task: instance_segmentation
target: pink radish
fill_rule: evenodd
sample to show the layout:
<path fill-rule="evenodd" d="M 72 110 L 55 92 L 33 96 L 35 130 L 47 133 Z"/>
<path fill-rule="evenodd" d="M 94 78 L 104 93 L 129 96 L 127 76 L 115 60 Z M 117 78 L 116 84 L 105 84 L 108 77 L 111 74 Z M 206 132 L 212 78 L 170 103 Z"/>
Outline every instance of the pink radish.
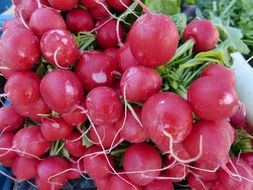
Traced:
<path fill-rule="evenodd" d="M 110 190 L 120 190 L 118 189 L 123 190 L 141 190 L 142 188 L 142 187 L 138 185 L 128 184 L 130 183 L 128 178 L 126 174 L 120 174 L 120 177 L 116 175 L 113 175 L 109 178 L 108 187 Z"/>
<path fill-rule="evenodd" d="M 65 122 L 63 119 L 59 118 L 46 118 L 42 120 L 41 127 L 41 132 L 44 138 L 49 141 L 59 140 L 67 138 L 71 133 L 73 127 Z"/>
<path fill-rule="evenodd" d="M 21 2 L 17 4 L 15 8 L 15 12 L 18 16 L 18 17 L 22 18 L 25 22 L 29 22 L 31 16 L 34 11 L 38 8 L 38 4 L 36 0 L 22 0 Z"/>
<path fill-rule="evenodd" d="M 136 65 L 138 66 L 129 67 L 124 73 L 121 79 L 120 85 L 123 96 L 125 93 L 127 101 L 140 102 L 147 100 L 150 96 L 151 96 L 158 92 L 160 90 L 162 83 L 162 79 L 159 73 L 155 70 L 151 68 L 145 67 L 140 65 Z"/>
<path fill-rule="evenodd" d="M 2 135 L 1 133 L 0 142 L 0 162 L 4 162 L 8 160 L 11 160 L 16 157 L 16 153 L 13 151 L 12 151 L 8 149 L 12 149 L 13 145 L 12 147 L 12 142 L 14 135 L 15 134 L 9 133 L 3 133 Z"/>
<path fill-rule="evenodd" d="M 108 6 L 105 2 L 102 3 L 103 0 L 102 1 L 100 0 L 96 0 L 96 2 L 100 2 L 101 3 L 97 3 L 97 5 L 89 9 L 90 12 L 93 18 L 95 18 L 97 20 L 101 20 L 101 19 L 109 17 L 110 15 L 108 11 L 109 7 Z M 93 1 L 95 0 L 90 0 Z"/>
<path fill-rule="evenodd" d="M 118 30 L 118 32 L 116 28 L 117 20 L 113 19 L 108 21 L 108 19 L 103 19 L 99 21 L 98 21 L 96 25 L 99 29 L 96 32 L 96 38 L 98 46 L 103 49 L 112 48 L 118 46 L 117 32 L 119 36 L 121 40 L 122 40 L 124 36 L 123 28 L 120 24 Z"/>
<path fill-rule="evenodd" d="M 109 6 L 109 7 L 113 8 L 113 9 L 118 11 L 122 11 L 126 10 L 129 5 L 130 7 L 130 5 L 132 1 L 133 0 L 106 0 L 106 2 Z"/>
<path fill-rule="evenodd" d="M 0 131 L 8 132 L 12 132 L 18 129 L 24 122 L 25 118 L 17 113 L 14 108 L 13 105 L 8 105 L 10 106 L 5 106 L 0 108 Z"/>
<path fill-rule="evenodd" d="M 79 55 L 79 53 L 77 45 L 71 33 L 65 30 L 55 29 L 51 30 L 50 30 L 43 34 L 43 35 L 40 41 L 40 47 L 43 55 L 45 59 L 49 61 L 51 64 L 56 65 L 61 68 L 62 67 L 67 67 L 75 63 L 75 62 Z"/>
<path fill-rule="evenodd" d="M 214 170 L 218 168 L 215 168 L 207 162 L 208 163 L 204 162 L 198 163 L 200 162 L 194 162 L 193 165 L 196 169 L 193 168 L 192 171 L 196 175 L 198 175 L 201 180 L 208 181 L 214 181 L 218 179 L 218 172 Z"/>
<path fill-rule="evenodd" d="M 94 27 L 94 22 L 92 17 L 89 12 L 86 11 L 86 10 L 79 8 L 75 8 L 77 9 L 71 9 L 73 10 L 69 11 L 66 17 L 66 24 L 69 30 L 74 33 L 83 32 L 87 31 L 87 32 L 93 29 Z"/>
<path fill-rule="evenodd" d="M 48 2 L 53 8 L 64 11 L 70 10 L 76 7 L 78 3 L 79 0 L 70 0 L 64 1 L 64 3 L 60 0 L 48 0 Z"/>
<path fill-rule="evenodd" d="M 144 186 L 150 184 L 151 182 L 155 180 L 155 178 L 159 176 L 160 172 L 159 170 L 162 168 L 162 161 L 158 151 L 150 145 L 145 143 L 141 143 L 139 144 L 133 144 L 128 148 L 124 154 L 123 161 L 123 167 L 128 177 L 133 184 Z M 136 173 L 130 173 L 132 172 L 138 172 Z M 152 171 L 147 171 L 147 170 L 151 170 Z"/>
<path fill-rule="evenodd" d="M 69 137 L 65 139 L 65 147 L 69 154 L 72 156 L 80 158 L 81 157 L 85 154 L 86 148 L 82 143 L 82 138 L 80 138 L 82 134 L 78 132 L 72 132 L 72 133 Z"/>
<path fill-rule="evenodd" d="M 36 179 L 36 184 L 39 190 L 53 190 L 51 189 L 56 190 L 60 190 L 64 185 L 65 184 L 51 183 L 47 183 L 49 182 L 45 179 L 42 179 L 38 177 Z"/>
<path fill-rule="evenodd" d="M 90 90 L 96 87 L 101 86 L 111 86 L 114 80 L 114 73 L 117 69 L 117 65 L 115 61 L 111 57 L 106 55 L 102 52 L 94 51 L 90 51 L 92 52 L 84 52 L 84 53 L 81 57 L 76 67 L 76 72 L 82 81 L 83 85 L 86 90 Z"/>
<path fill-rule="evenodd" d="M 67 178 L 70 179 L 77 179 L 81 177 L 81 172 L 82 174 L 84 170 L 83 165 L 83 163 L 81 162 L 77 163 L 70 163 L 70 169 L 72 169 L 72 171 L 69 171 L 67 174 Z"/>
<path fill-rule="evenodd" d="M 42 35 L 49 30 L 56 29 L 60 29 L 65 30 L 66 28 L 65 22 L 64 21 L 61 15 L 56 10 L 45 8 L 39 8 L 34 11 L 30 19 L 29 24 L 29 25 L 34 33 L 34 34 L 40 38 L 41 38 Z"/>
<path fill-rule="evenodd" d="M 12 171 L 14 175 L 15 175 L 17 179 L 22 180 L 28 180 L 36 177 L 37 175 L 37 169 L 39 162 L 40 161 L 34 158 L 27 159 L 29 158 L 19 157 L 20 156 L 16 157 L 12 165 Z M 30 167 L 27 167 L 28 166 Z"/>
<path fill-rule="evenodd" d="M 243 103 L 239 102 L 238 110 L 235 113 L 235 114 L 230 117 L 230 122 L 233 127 L 237 129 L 244 128 L 246 124 L 246 107 Z"/>
<path fill-rule="evenodd" d="M 7 64 L 3 63 L 4 62 L 0 60 L 0 66 L 1 70 L 0 68 L 0 74 L 4 76 L 3 77 L 6 79 L 9 79 L 11 75 L 15 72 L 16 72 L 16 71 L 12 69 L 5 65 Z M 4 69 L 7 68 L 9 69 Z M 2 67 L 4 68 L 1 68 Z"/>
<path fill-rule="evenodd" d="M 64 113 L 72 111 L 75 107 L 79 104 L 83 97 L 83 91 L 81 82 L 77 76 L 72 72 L 67 70 L 55 70 L 46 74 L 43 78 L 40 85 L 40 91 L 43 99 L 48 106 L 53 110 L 60 113 Z"/>
<path fill-rule="evenodd" d="M 105 49 L 104 52 L 105 54 L 111 57 L 115 60 L 116 59 L 116 55 L 118 51 L 118 49 L 116 48 L 107 48 L 109 49 Z"/>
<path fill-rule="evenodd" d="M 163 65 L 169 62 L 174 55 L 176 51 L 178 44 L 179 39 L 178 35 L 178 31 L 175 25 L 172 20 L 165 15 L 161 14 L 147 13 L 142 16 L 138 18 L 132 27 L 129 33 L 129 42 L 130 48 L 134 57 L 143 65 L 150 67 L 155 67 Z"/>
<path fill-rule="evenodd" d="M 105 124 L 113 124 L 119 120 L 123 112 L 123 107 L 121 102 L 118 96 L 114 90 L 108 87 L 98 87 L 93 89 L 88 93 L 88 94 L 86 98 L 86 106 L 90 117 L 93 122 L 98 125 Z"/>
<path fill-rule="evenodd" d="M 139 63 L 133 56 L 129 46 L 129 43 L 125 43 L 124 46 L 121 47 L 118 51 L 116 55 L 116 60 L 118 64 L 119 69 L 121 73 L 124 73 L 126 69 L 128 69 L 130 67 L 138 65 Z"/>
<path fill-rule="evenodd" d="M 186 26 L 186 27 L 183 34 L 183 40 L 186 41 L 190 39 L 192 39 L 195 41 L 194 50 L 195 52 L 199 52 L 211 50 L 211 49 L 215 48 L 217 43 L 219 39 L 219 33 L 217 29 L 214 24 L 210 21 L 205 19 L 196 19 L 192 21 Z"/>
<path fill-rule="evenodd" d="M 150 138 L 157 144 L 161 145 L 169 150 L 170 143 L 178 143 L 183 141 L 190 133 L 192 128 L 192 112 L 190 107 L 186 101 L 178 95 L 174 93 L 170 92 L 164 92 L 162 93 L 158 93 L 150 97 L 144 104 L 142 110 L 142 115 L 141 119 L 144 127 L 147 131 Z M 170 134 L 172 138 L 173 142 L 171 142 L 167 135 L 165 135 L 165 132 Z"/>
<path fill-rule="evenodd" d="M 106 1 L 104 0 L 81 0 L 81 1 L 88 9 L 96 7 L 98 4 L 99 3 L 103 3 Z"/>
<path fill-rule="evenodd" d="M 2 31 L 6 31 L 8 29 L 19 27 L 25 28 L 24 27 L 24 26 L 20 20 L 19 18 L 15 17 L 10 19 L 9 19 L 4 22 L 3 26 Z"/>
<path fill-rule="evenodd" d="M 19 27 L 15 27 L 7 30 L 2 34 L 0 44 L 0 58 L 3 62 L 5 66 L 10 68 L 14 70 L 27 70 L 33 68 L 34 66 L 40 58 L 40 54 L 39 41 L 37 37 L 29 30 L 25 28 Z"/>
<path fill-rule="evenodd" d="M 7 96 L 14 105 L 27 104 L 29 104 L 37 101 L 40 97 L 40 92 L 39 88 L 40 84 L 40 79 L 38 75 L 36 73 L 28 71 L 21 71 L 13 73 L 7 82 L 4 88 L 5 92 Z M 19 82 L 22 81 L 22 83 Z"/>
<path fill-rule="evenodd" d="M 173 185 L 171 181 L 167 179 L 168 180 L 164 179 L 155 179 L 153 182 L 144 187 L 143 186 L 143 190 L 174 190 L 174 189 Z"/>
<path fill-rule="evenodd" d="M 94 180 L 96 187 L 100 190 L 108 190 L 108 186 L 110 178 L 112 175 L 107 175 L 109 176 L 101 179 L 96 179 Z"/>
<path fill-rule="evenodd" d="M 193 110 L 197 115 L 203 119 L 210 120 L 220 120 L 228 118 L 236 112 L 238 108 L 238 98 L 235 90 L 232 85 L 223 80 L 219 80 L 219 86 L 217 83 L 218 77 L 214 76 L 208 76 L 206 77 L 201 77 L 199 78 L 191 84 L 188 90 L 188 100 Z"/>
<path fill-rule="evenodd" d="M 209 189 L 207 190 L 211 189 L 211 188 L 213 185 L 213 183 L 211 182 L 204 181 L 196 176 L 192 175 L 193 174 L 188 174 L 187 179 L 187 181 L 189 185 L 192 189 L 201 190 L 205 190 Z"/>
<path fill-rule="evenodd" d="M 46 153 L 50 148 L 52 144 L 52 143 L 44 139 L 44 138 L 41 133 L 40 128 L 41 127 L 35 126 L 28 126 L 28 127 L 20 129 L 15 135 L 13 138 L 13 146 L 17 151 L 20 151 L 16 153 L 27 158 L 35 157 L 39 157 Z"/>

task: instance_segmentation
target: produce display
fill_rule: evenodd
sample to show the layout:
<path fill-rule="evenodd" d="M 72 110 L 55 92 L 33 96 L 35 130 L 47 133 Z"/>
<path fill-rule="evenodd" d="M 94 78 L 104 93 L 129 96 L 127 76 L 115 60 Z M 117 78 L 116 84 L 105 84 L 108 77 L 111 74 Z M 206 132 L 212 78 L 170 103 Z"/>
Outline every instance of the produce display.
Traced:
<path fill-rule="evenodd" d="M 243 73 L 251 75 L 253 70 L 248 64 L 252 57 L 252 32 L 247 24 L 235 18 L 235 14 L 228 15 L 226 8 L 223 13 L 215 11 L 202 1 L 154 0 L 69 0 L 65 1 L 57 0 L 13 0 L 15 7 L 15 16 L 4 23 L 0 40 L 0 73 L 7 81 L 0 96 L 2 101 L 7 100 L 11 103 L 0 108 L 0 164 L 11 169 L 12 174 L 0 170 L 0 173 L 16 182 L 25 182 L 35 189 L 48 190 L 73 189 L 68 186 L 76 180 L 93 181 L 98 190 L 177 190 L 181 189 L 206 190 L 253 190 L 253 124 L 251 114 L 253 113 L 251 91 L 245 91 L 240 80 Z M 253 5 L 249 5 L 240 9 L 253 11 Z M 232 0 L 228 7 L 239 6 Z M 236 65 L 237 60 L 241 61 L 240 72 Z M 217 10 L 223 10 L 224 4 L 220 3 Z M 247 59 L 240 58 L 242 52 Z M 250 13 L 242 12 L 242 17 Z"/>

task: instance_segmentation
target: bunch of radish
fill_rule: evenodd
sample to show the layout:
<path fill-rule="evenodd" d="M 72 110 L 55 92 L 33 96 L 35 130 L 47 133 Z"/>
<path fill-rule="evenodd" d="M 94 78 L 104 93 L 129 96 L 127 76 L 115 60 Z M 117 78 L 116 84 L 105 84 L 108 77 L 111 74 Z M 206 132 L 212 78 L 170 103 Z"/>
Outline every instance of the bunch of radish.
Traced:
<path fill-rule="evenodd" d="M 186 64 L 177 66 L 177 73 L 184 73 L 187 84 L 181 92 L 165 87 L 172 83 L 170 72 L 174 71 L 172 65 L 180 51 L 177 51 L 179 44 L 191 44 L 192 54 L 197 56 L 204 52 L 210 52 L 216 48 L 219 40 L 219 33 L 215 25 L 204 19 L 195 19 L 186 26 L 181 39 L 177 28 L 171 18 L 163 14 L 150 12 L 141 0 L 68 0 L 63 2 L 59 0 L 15 0 L 15 17 L 5 23 L 0 41 L 0 73 L 8 80 L 4 88 L 5 93 L 1 95 L 11 101 L 11 105 L 0 108 L 0 163 L 11 168 L 14 175 L 13 179 L 19 181 L 35 179 L 35 185 L 41 190 L 60 190 L 68 180 L 88 176 L 92 178 L 99 190 L 172 190 L 177 183 L 198 190 L 246 190 L 253 189 L 253 153 L 248 153 L 241 155 L 241 151 L 233 151 L 238 144 L 238 139 L 247 139 L 248 150 L 252 152 L 250 130 L 245 121 L 245 106 L 239 101 L 235 88 L 236 79 L 232 70 L 211 58 L 200 67 L 194 65 L 195 72 L 190 75 L 183 68 L 188 68 L 191 60 L 185 60 Z M 136 16 L 135 21 L 129 24 L 121 18 L 128 14 Z M 134 7 L 138 6 L 142 8 L 143 12 L 136 13 Z"/>

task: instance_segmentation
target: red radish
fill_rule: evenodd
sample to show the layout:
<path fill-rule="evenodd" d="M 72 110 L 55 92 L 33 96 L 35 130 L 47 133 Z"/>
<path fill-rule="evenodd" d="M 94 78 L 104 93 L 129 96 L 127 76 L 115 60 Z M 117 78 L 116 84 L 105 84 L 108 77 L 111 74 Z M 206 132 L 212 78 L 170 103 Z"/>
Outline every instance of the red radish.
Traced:
<path fill-rule="evenodd" d="M 98 180 L 106 177 L 110 175 L 111 168 L 108 162 L 109 159 L 110 162 L 113 167 L 114 165 L 114 164 L 109 154 L 108 156 L 107 154 L 108 161 L 105 156 L 102 152 L 102 151 L 103 150 L 98 147 L 94 146 L 89 148 L 88 148 L 83 159 L 83 164 L 86 171 L 89 176 L 96 180 Z"/>
<path fill-rule="evenodd" d="M 143 186 L 150 184 L 155 178 L 159 176 L 160 172 L 159 169 L 163 168 L 162 167 L 162 161 L 158 151 L 150 145 L 145 143 L 142 143 L 138 144 L 133 144 L 128 148 L 124 154 L 123 161 L 123 167 L 126 173 L 127 172 L 140 172 L 138 173 L 127 173 L 127 175 L 131 181 L 135 184 Z M 155 170 L 153 171 L 145 171 L 147 170 Z"/>
<path fill-rule="evenodd" d="M 51 30 L 50 30 L 43 34 L 42 39 L 41 37 L 40 45 L 42 53 L 45 59 L 49 61 L 51 64 L 56 65 L 59 67 L 66 67 L 71 65 L 74 64 L 79 55 L 79 53 L 77 45 L 71 33 L 65 30 L 55 29 Z"/>
<path fill-rule="evenodd" d="M 43 114 L 47 115 L 48 114 L 52 111 L 49 108 L 42 99 L 43 98 L 39 98 L 38 100 L 29 104 L 14 105 L 14 109 L 15 109 L 17 113 L 23 116 L 28 117 L 37 122 L 41 123 L 41 119 L 43 118 Z"/>
<path fill-rule="evenodd" d="M 7 149 L 12 149 L 13 145 L 12 147 L 12 142 L 14 135 L 15 134 L 9 133 L 3 133 L 2 135 L 1 133 L 0 142 L 0 162 L 8 160 L 13 160 L 11 159 L 16 157 L 16 153 L 13 151 Z"/>
<path fill-rule="evenodd" d="M 39 157 L 46 153 L 50 148 L 52 144 L 52 143 L 44 139 L 44 138 L 41 133 L 40 128 L 41 127 L 35 126 L 28 126 L 28 127 L 20 129 L 15 135 L 13 138 L 13 147 L 17 150 L 22 152 L 17 152 L 18 155 L 23 156 L 27 158 L 35 157 Z"/>
<path fill-rule="evenodd" d="M 239 102 L 238 110 L 235 113 L 231 118 L 230 116 L 230 122 L 233 127 L 237 129 L 244 128 L 246 124 L 246 108 L 245 104 L 244 104 L 241 102 Z"/>
<path fill-rule="evenodd" d="M 17 113 L 13 107 L 13 105 L 8 105 L 10 106 L 5 106 L 0 108 L 0 131 L 8 132 L 12 132 L 18 129 L 24 122 L 25 118 Z M 1 135 L 0 137 L 1 139 Z"/>
<path fill-rule="evenodd" d="M 3 67 L 5 67 L 9 69 L 2 68 L 4 69 L 0 69 L 0 73 L 2 74 L 5 79 L 9 79 L 11 75 L 15 72 L 16 72 L 16 71 L 12 69 L 5 65 L 7 64 L 3 63 L 0 59 L 0 68 Z"/>
<path fill-rule="evenodd" d="M 23 1 L 24 0 L 13 0 L 13 4 L 16 5 L 17 5 Z"/>
<path fill-rule="evenodd" d="M 45 8 L 39 8 L 34 11 L 30 19 L 29 24 L 29 25 L 34 33 L 40 38 L 43 34 L 49 30 L 56 29 L 60 29 L 65 30 L 66 28 L 66 26 L 64 21 L 61 15 L 56 10 Z"/>
<path fill-rule="evenodd" d="M 40 0 L 40 2 L 41 4 L 49 7 L 50 5 L 48 1 L 49 0 Z"/>
<path fill-rule="evenodd" d="M 119 134 L 116 138 L 117 131 L 118 132 L 114 127 L 114 125 L 108 125 L 104 124 L 106 125 L 101 125 L 94 127 L 96 128 L 91 128 L 89 132 L 90 138 L 96 146 L 102 146 L 99 144 L 99 140 L 96 133 L 95 134 L 95 129 L 96 129 L 97 132 L 102 142 L 102 144 L 104 147 L 105 148 L 110 148 L 113 144 L 113 139 L 115 144 L 116 143 L 120 140 L 119 138 Z"/>
<path fill-rule="evenodd" d="M 35 73 L 30 71 L 20 71 L 12 74 L 10 78 L 8 80 L 4 88 L 4 90 L 11 102 L 15 105 L 25 104 L 29 104 L 37 101 L 40 97 L 40 92 L 39 88 L 40 84 L 40 80 L 39 76 Z"/>
<path fill-rule="evenodd" d="M 162 93 L 158 93 L 150 97 L 144 104 L 142 110 L 142 115 L 141 119 L 144 127 L 147 131 L 150 138 L 157 144 L 161 145 L 169 150 L 169 144 L 172 143 L 178 143 L 183 141 L 191 131 L 192 127 L 192 112 L 190 107 L 186 101 L 178 95 L 174 93 L 170 92 L 164 92 Z M 165 132 L 169 133 L 174 141 L 170 142 L 170 140 L 165 133 Z"/>
<path fill-rule="evenodd" d="M 73 126 L 79 126 L 84 123 L 87 119 L 87 117 L 85 113 L 83 113 L 81 112 L 83 111 L 78 108 L 76 108 L 76 109 L 69 112 L 68 112 L 61 114 L 61 117 L 68 123 Z M 84 101 L 80 106 L 84 107 Z"/>
<path fill-rule="evenodd" d="M 8 167 L 12 167 L 12 165 L 16 157 L 15 155 L 14 157 L 8 158 L 5 159 L 4 157 L 0 158 L 0 161 L 3 166 Z"/>
<path fill-rule="evenodd" d="M 70 0 L 64 1 L 64 2 L 63 4 L 62 0 L 48 0 L 48 3 L 54 8 L 59 10 L 64 11 L 70 10 L 76 7 L 78 3 L 79 0 Z"/>
<path fill-rule="evenodd" d="M 159 73 L 155 70 L 151 68 L 145 67 L 140 65 L 136 65 L 138 66 L 129 67 L 124 73 L 121 79 L 120 85 L 121 89 L 123 95 L 126 95 L 126 99 L 129 101 L 137 102 L 141 102 L 146 100 L 151 96 L 158 92 L 160 90 L 162 83 L 162 79 Z"/>
<path fill-rule="evenodd" d="M 104 18 L 109 17 L 110 13 L 109 15 L 108 9 L 109 9 L 107 4 L 106 3 L 102 3 L 101 0 L 99 0 L 95 2 L 101 2 L 96 4 L 98 5 L 96 5 L 96 6 L 89 9 L 90 12 L 93 18 L 95 18 L 97 20 L 103 19 Z M 93 1 L 95 0 L 90 0 Z"/>
<path fill-rule="evenodd" d="M 120 174 L 120 177 L 116 175 L 113 175 L 109 178 L 108 187 L 110 190 L 120 190 L 118 189 L 123 190 L 140 190 L 142 189 L 141 186 L 137 185 L 131 184 L 126 174 Z"/>
<path fill-rule="evenodd" d="M 191 84 L 188 90 L 188 100 L 193 110 L 200 118 L 208 120 L 220 120 L 228 118 L 236 112 L 238 108 L 238 98 L 235 90 L 232 85 L 227 83 L 226 81 L 220 80 L 218 85 L 217 82 L 219 78 L 215 76 L 208 76 L 206 77 L 201 77 L 199 78 Z"/>
<path fill-rule="evenodd" d="M 42 80 L 40 86 L 40 91 L 43 99 L 48 106 L 53 110 L 59 113 L 64 113 L 72 111 L 75 107 L 79 104 L 83 97 L 83 91 L 81 82 L 77 76 L 72 72 L 68 70 L 58 70 L 60 69 L 49 72 L 45 75 Z"/>
<path fill-rule="evenodd" d="M 199 52 L 211 50 L 211 49 L 215 48 L 217 43 L 219 39 L 219 33 L 217 29 L 214 24 L 210 21 L 206 19 L 196 19 L 192 21 L 191 21 L 186 27 L 183 34 L 183 40 L 186 41 L 190 39 L 192 39 L 195 41 L 194 50 L 195 52 Z"/>
<path fill-rule="evenodd" d="M 1 51 L 0 59 L 2 60 L 6 67 L 8 67 L 14 70 L 27 70 L 32 68 L 37 62 L 40 58 L 40 52 L 39 41 L 37 37 L 29 30 L 25 28 L 19 27 L 15 27 L 7 30 L 2 34 L 0 44 L 0 53 Z"/>
<path fill-rule="evenodd" d="M 121 47 L 118 51 L 116 55 L 116 60 L 118 64 L 120 72 L 123 73 L 130 67 L 135 66 L 139 64 L 139 62 L 134 58 L 129 46 L 129 43 L 125 43 L 124 46 Z"/>
<path fill-rule="evenodd" d="M 148 138 L 147 134 L 145 130 L 136 119 L 131 112 L 132 111 L 127 110 L 127 115 L 126 117 L 124 126 L 123 127 L 124 120 L 124 116 L 122 116 L 120 120 L 115 124 L 115 126 L 118 130 L 122 128 L 122 129 L 120 132 L 120 134 L 121 138 L 132 143 L 139 143 L 143 142 Z M 134 107 L 134 109 L 135 113 L 139 120 L 140 120 L 141 116 L 141 109 L 137 107 Z"/>
<path fill-rule="evenodd" d="M 38 176 L 39 178 L 52 186 L 56 185 L 57 186 L 61 186 L 65 184 L 67 180 L 67 172 L 63 172 L 68 169 L 69 169 L 69 163 L 63 158 L 55 156 L 50 156 L 41 161 L 38 166 Z"/>
<path fill-rule="evenodd" d="M 117 32 L 119 36 L 121 40 L 124 38 L 123 26 L 119 25 L 118 32 L 117 30 L 117 20 L 113 19 L 108 21 L 108 18 L 104 18 L 106 19 L 103 19 L 98 22 L 97 21 L 96 27 L 100 28 L 96 31 L 96 38 L 98 46 L 103 49 L 112 48 L 118 46 Z"/>
<path fill-rule="evenodd" d="M 12 165 L 12 171 L 14 175 L 15 175 L 17 179 L 22 180 L 28 180 L 36 177 L 37 175 L 37 169 L 39 162 L 40 161 L 34 158 L 30 158 L 30 159 L 17 156 L 19 157 L 16 157 Z"/>
<path fill-rule="evenodd" d="M 88 9 L 96 7 L 98 4 L 99 3 L 103 3 L 106 1 L 104 0 L 81 0 L 81 1 Z"/>
<path fill-rule="evenodd" d="M 69 154 L 72 156 L 80 158 L 81 157 L 85 154 L 86 148 L 82 143 L 82 138 L 80 138 L 82 134 L 78 132 L 72 132 L 72 134 L 66 139 L 65 140 L 65 147 Z"/>
<path fill-rule="evenodd" d="M 22 0 L 21 2 L 17 4 L 15 8 L 15 13 L 19 16 L 17 17 L 21 17 L 21 18 L 25 20 L 23 21 L 29 22 L 29 20 L 32 14 L 38 7 L 38 5 L 37 0 Z"/>
<path fill-rule="evenodd" d="M 63 119 L 59 118 L 46 118 L 42 120 L 41 127 L 41 132 L 44 138 L 49 141 L 59 140 L 67 138 L 71 133 L 73 127 L 64 121 Z"/>
<path fill-rule="evenodd" d="M 71 9 L 73 10 L 69 11 L 66 17 L 66 24 L 68 28 L 71 32 L 76 33 L 80 32 L 89 31 L 93 29 L 94 27 L 94 22 L 92 17 L 90 14 L 90 13 L 85 10 L 80 8 L 75 8 L 77 9 Z"/>
<path fill-rule="evenodd" d="M 104 52 L 105 54 L 111 57 L 112 57 L 115 61 L 118 50 L 117 48 L 107 48 L 109 49 L 105 49 Z"/>
<path fill-rule="evenodd" d="M 10 19 L 9 19 L 4 22 L 2 30 L 5 31 L 8 29 L 19 27 L 25 28 L 24 27 L 24 26 L 20 20 L 19 18 L 15 17 Z"/>
<path fill-rule="evenodd" d="M 73 169 L 67 173 L 67 178 L 70 179 L 76 179 L 81 177 L 81 173 L 85 172 L 84 171 L 83 164 L 82 162 L 79 162 L 79 166 L 78 163 L 70 163 L 70 169 Z"/>
<path fill-rule="evenodd" d="M 214 167 L 209 165 L 211 164 L 205 162 L 197 163 L 199 162 L 195 162 L 194 161 L 193 166 L 198 169 L 194 169 L 193 167 L 192 171 L 195 174 L 199 176 L 199 178 L 205 181 L 213 181 L 218 180 L 218 172 L 214 170 L 218 168 L 212 168 Z"/>
<path fill-rule="evenodd" d="M 224 167 L 228 160 L 230 148 L 231 144 L 232 146 L 234 136 L 230 133 L 231 128 L 232 128 L 228 122 L 227 123 L 219 121 L 210 121 L 200 120 L 199 122 L 195 123 L 190 134 L 188 136 L 183 142 L 183 145 L 185 149 L 189 154 L 192 158 L 197 156 L 201 152 L 200 156 L 196 162 L 205 163 L 210 168 Z M 200 140 L 202 137 L 202 141 Z"/>
<path fill-rule="evenodd" d="M 151 67 L 155 67 L 163 65 L 169 62 L 176 52 L 177 48 L 179 39 L 178 35 L 178 31 L 175 25 L 172 20 L 165 15 L 152 13 L 147 13 L 137 19 L 131 29 L 129 33 L 129 42 L 130 48 L 134 57 L 143 65 Z"/>
<path fill-rule="evenodd" d="M 60 190 L 64 185 L 65 184 L 51 183 L 47 183 L 49 182 L 45 179 L 42 179 L 38 177 L 36 179 L 36 184 L 39 190 Z"/>
<path fill-rule="evenodd" d="M 113 9 L 118 11 L 122 11 L 126 10 L 129 5 L 130 7 L 130 5 L 132 1 L 133 0 L 106 0 L 106 2 L 109 6 L 109 7 L 113 8 Z"/>
<path fill-rule="evenodd" d="M 86 105 L 88 112 L 89 115 L 91 119 L 96 125 L 113 124 L 119 120 L 123 112 L 123 107 L 121 102 L 118 96 L 114 90 L 108 87 L 98 87 L 93 89 L 88 93 L 88 94 L 86 98 Z"/>
<path fill-rule="evenodd" d="M 102 190 L 108 190 L 108 186 L 110 178 L 112 175 L 107 175 L 109 176 L 101 179 L 95 179 L 94 181 L 97 188 L 97 189 Z"/>
<path fill-rule="evenodd" d="M 174 188 L 171 181 L 170 180 L 162 179 L 155 179 L 153 182 L 144 187 L 143 186 L 143 190 L 174 190 Z"/>
<path fill-rule="evenodd" d="M 219 64 L 211 64 L 207 66 L 206 66 L 202 72 L 200 76 L 201 77 L 210 76 L 214 76 L 219 77 L 219 80 L 225 80 L 232 84 L 234 86 L 236 82 L 236 79 L 234 71 L 228 68 L 223 65 Z"/>
<path fill-rule="evenodd" d="M 211 190 L 227 190 L 224 186 L 220 180 L 216 180 L 218 181 L 214 181 L 212 184 L 212 186 Z"/>
<path fill-rule="evenodd" d="M 219 180 L 223 185 L 226 189 L 233 190 L 248 190 L 253 189 L 253 179 L 252 175 L 253 171 L 249 164 L 242 160 L 237 160 L 237 158 L 234 158 L 233 157 L 231 165 L 229 162 L 227 165 L 227 169 L 235 175 L 234 177 L 230 176 L 233 174 L 228 174 L 227 172 L 223 170 L 219 170 Z M 232 165 L 233 163 L 233 167 Z"/>
<path fill-rule="evenodd" d="M 205 190 L 209 189 L 207 190 L 211 189 L 211 188 L 213 185 L 213 183 L 211 182 L 204 181 L 196 176 L 192 175 L 193 174 L 188 174 L 187 179 L 187 181 L 189 185 L 192 189 L 201 190 Z"/>
<path fill-rule="evenodd" d="M 117 69 L 117 65 L 113 58 L 104 54 L 103 52 L 93 51 L 89 52 L 85 52 L 81 57 L 76 67 L 76 72 L 82 81 L 83 85 L 86 90 L 90 90 L 96 87 L 101 86 L 112 86 L 112 84 L 114 80 L 114 73 Z"/>
<path fill-rule="evenodd" d="M 247 152 L 249 153 L 245 153 L 241 154 L 240 159 L 241 159 L 246 162 L 247 162 L 247 164 L 251 166 L 252 170 L 253 168 L 253 153 L 251 152 Z"/>

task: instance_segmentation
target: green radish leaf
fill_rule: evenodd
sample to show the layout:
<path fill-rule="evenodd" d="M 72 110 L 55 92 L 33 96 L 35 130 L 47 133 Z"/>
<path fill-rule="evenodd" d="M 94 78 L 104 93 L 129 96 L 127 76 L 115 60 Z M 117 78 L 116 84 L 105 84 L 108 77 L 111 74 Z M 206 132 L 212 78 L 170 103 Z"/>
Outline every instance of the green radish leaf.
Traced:
<path fill-rule="evenodd" d="M 82 140 L 83 147 L 84 146 L 87 148 L 91 147 L 93 145 L 89 139 L 86 135 L 83 135 Z"/>
<path fill-rule="evenodd" d="M 180 12 L 180 0 L 145 0 L 145 4 L 146 4 L 150 11 L 155 12 L 164 13 L 162 14 L 171 15 L 176 14 Z"/>
<path fill-rule="evenodd" d="M 185 28 L 187 24 L 187 19 L 186 15 L 182 13 L 179 13 L 171 16 L 170 17 L 174 22 L 179 32 L 180 37 L 181 37 Z"/>

